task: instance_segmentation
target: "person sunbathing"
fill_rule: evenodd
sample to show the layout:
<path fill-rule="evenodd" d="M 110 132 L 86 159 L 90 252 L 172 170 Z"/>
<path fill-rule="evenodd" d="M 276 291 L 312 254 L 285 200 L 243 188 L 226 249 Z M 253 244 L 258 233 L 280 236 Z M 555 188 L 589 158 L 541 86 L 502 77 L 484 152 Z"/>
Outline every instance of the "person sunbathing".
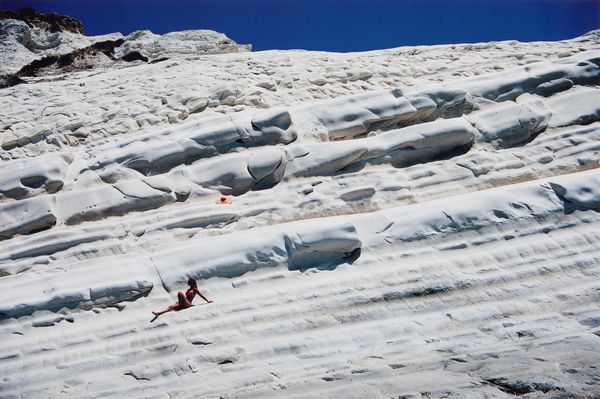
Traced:
<path fill-rule="evenodd" d="M 208 303 L 212 303 L 213 301 L 207 299 L 198 289 L 196 280 L 191 277 L 190 276 L 187 282 L 189 287 L 185 294 L 181 291 L 178 292 L 178 302 L 174 304 L 169 306 L 163 310 L 158 312 L 152 312 L 155 317 L 152 321 L 153 321 L 158 317 L 163 314 L 172 311 L 177 311 L 181 310 L 186 309 L 192 306 L 192 302 L 196 294 L 197 294 Z"/>

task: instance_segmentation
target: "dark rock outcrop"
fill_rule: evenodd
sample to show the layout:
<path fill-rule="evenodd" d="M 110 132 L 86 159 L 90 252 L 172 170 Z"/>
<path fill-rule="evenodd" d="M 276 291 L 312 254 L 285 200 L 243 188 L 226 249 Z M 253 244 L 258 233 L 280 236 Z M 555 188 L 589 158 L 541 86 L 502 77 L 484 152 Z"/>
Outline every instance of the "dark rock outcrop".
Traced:
<path fill-rule="evenodd" d="M 121 59 L 128 62 L 132 62 L 137 60 L 141 61 L 148 62 L 148 58 L 143 55 L 137 51 L 132 51 L 128 53 L 121 57 Z"/>
<path fill-rule="evenodd" d="M 0 76 L 0 88 L 10 87 L 25 82 L 19 77 L 30 77 L 41 76 L 56 73 L 74 72 L 93 68 L 103 61 L 108 62 L 113 62 L 116 60 L 114 56 L 114 49 L 123 44 L 123 39 L 98 42 L 90 46 L 62 55 L 51 55 L 35 60 L 21 68 L 17 73 L 10 75 Z"/>
<path fill-rule="evenodd" d="M 28 24 L 31 28 L 36 27 L 53 32 L 68 32 L 80 34 L 84 34 L 84 29 L 83 25 L 80 21 L 70 17 L 57 14 L 58 13 L 41 13 L 32 8 L 23 8 L 15 11 L 11 10 L 0 10 L 0 19 L 12 19 L 21 20 Z"/>

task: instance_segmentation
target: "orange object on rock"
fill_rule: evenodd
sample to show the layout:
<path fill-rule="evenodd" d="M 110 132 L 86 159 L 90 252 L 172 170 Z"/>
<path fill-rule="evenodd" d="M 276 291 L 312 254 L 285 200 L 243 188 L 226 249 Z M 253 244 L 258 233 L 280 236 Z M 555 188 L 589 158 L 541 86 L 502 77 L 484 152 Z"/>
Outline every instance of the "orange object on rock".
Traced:
<path fill-rule="evenodd" d="M 221 205 L 230 204 L 232 203 L 232 199 L 230 197 L 224 196 L 222 196 L 214 202 L 218 203 L 217 204 Z"/>

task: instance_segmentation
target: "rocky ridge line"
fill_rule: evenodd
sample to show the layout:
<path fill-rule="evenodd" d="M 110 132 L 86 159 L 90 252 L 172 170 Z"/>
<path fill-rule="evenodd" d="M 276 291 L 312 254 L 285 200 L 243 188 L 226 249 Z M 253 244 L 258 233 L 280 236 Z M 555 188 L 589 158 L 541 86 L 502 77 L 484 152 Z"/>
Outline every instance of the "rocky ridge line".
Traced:
<path fill-rule="evenodd" d="M 124 37 L 121 33 L 92 37 L 85 36 L 83 26 L 80 21 L 54 13 L 42 14 L 29 7 L 16 11 L 0 10 L 0 60 L 6 58 L 6 63 L 0 62 L 0 89 L 26 83 L 26 77 L 44 77 L 100 68 L 117 68 L 127 66 L 129 62 L 137 61 L 146 62 L 157 62 L 181 55 L 216 54 L 249 51 L 251 47 L 247 45 L 239 45 L 224 35 L 219 33 L 207 30 L 194 30 L 157 35 L 147 30 L 134 32 Z"/>

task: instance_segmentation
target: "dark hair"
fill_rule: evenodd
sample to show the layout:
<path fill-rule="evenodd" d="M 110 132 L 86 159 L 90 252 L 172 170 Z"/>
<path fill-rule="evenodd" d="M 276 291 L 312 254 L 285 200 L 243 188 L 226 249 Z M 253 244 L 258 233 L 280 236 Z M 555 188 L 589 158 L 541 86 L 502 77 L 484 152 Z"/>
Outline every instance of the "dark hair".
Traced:
<path fill-rule="evenodd" d="M 193 288 L 197 288 L 197 283 L 195 279 L 191 277 L 189 277 L 187 281 L 188 285 L 192 287 Z"/>

